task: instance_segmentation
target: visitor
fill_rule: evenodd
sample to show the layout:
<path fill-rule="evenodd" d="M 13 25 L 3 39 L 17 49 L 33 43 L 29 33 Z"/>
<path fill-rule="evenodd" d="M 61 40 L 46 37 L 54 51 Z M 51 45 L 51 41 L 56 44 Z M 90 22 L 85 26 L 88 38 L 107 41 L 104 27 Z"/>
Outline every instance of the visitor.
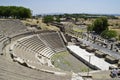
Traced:
<path fill-rule="evenodd" d="M 118 77 L 118 73 L 119 73 L 117 68 L 116 68 L 111 71 L 111 75 L 114 79 L 114 77 Z"/>

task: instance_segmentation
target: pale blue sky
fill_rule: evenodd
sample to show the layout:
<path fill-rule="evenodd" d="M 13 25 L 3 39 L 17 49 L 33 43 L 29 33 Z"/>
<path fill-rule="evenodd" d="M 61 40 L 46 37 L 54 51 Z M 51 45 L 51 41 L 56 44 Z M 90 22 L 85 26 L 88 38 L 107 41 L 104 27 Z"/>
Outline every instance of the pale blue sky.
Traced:
<path fill-rule="evenodd" d="M 12 6 L 10 5 L 15 6 L 23 6 L 29 8 L 33 11 L 33 14 L 50 13 L 94 13 L 92 14 L 96 13 L 109 14 L 120 14 L 120 0 L 0 0 L 0 6 Z"/>

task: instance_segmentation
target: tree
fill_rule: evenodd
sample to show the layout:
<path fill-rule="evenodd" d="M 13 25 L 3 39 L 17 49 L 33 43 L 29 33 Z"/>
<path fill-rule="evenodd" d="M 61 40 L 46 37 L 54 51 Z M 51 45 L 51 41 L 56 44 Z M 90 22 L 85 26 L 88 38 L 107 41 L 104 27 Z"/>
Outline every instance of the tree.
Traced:
<path fill-rule="evenodd" d="M 87 28 L 87 32 L 89 32 L 93 31 L 93 25 L 91 25 L 89 24 Z"/>
<path fill-rule="evenodd" d="M 110 38 L 115 38 L 117 36 L 117 32 L 113 30 L 106 30 L 102 32 L 101 35 L 103 38 L 112 39 Z"/>
<path fill-rule="evenodd" d="M 97 34 L 101 34 L 104 30 L 108 30 L 108 21 L 106 17 L 101 17 L 97 19 L 96 19 L 93 24 L 93 29 Z"/>
<path fill-rule="evenodd" d="M 20 19 L 23 18 L 21 19 L 26 18 L 30 18 L 32 14 L 30 9 L 24 7 L 10 6 L 0 6 L 0 16 L 2 17 L 9 18 L 7 17 L 20 18 Z"/>
<path fill-rule="evenodd" d="M 75 22 L 78 22 L 78 17 L 75 17 Z"/>
<path fill-rule="evenodd" d="M 48 24 L 49 23 L 53 22 L 54 21 L 53 16 L 49 16 L 51 15 L 47 16 L 49 15 L 45 16 L 44 15 L 43 22 Z"/>
<path fill-rule="evenodd" d="M 58 17 L 56 17 L 56 21 L 59 22 L 60 22 L 60 18 Z"/>

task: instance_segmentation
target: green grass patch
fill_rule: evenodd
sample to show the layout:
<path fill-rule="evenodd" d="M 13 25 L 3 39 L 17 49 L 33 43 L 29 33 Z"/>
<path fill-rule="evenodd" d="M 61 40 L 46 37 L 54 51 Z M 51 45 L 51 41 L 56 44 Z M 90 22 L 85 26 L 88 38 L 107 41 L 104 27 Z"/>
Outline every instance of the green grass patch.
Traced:
<path fill-rule="evenodd" d="M 52 56 L 52 59 L 57 59 L 55 58 L 63 57 L 69 55 L 69 52 L 68 51 L 65 51 L 57 53 Z"/>
<path fill-rule="evenodd" d="M 52 56 L 51 60 L 54 66 L 59 68 L 63 69 L 67 68 L 66 69 L 70 66 L 71 66 L 71 65 L 70 61 L 66 60 L 67 56 L 69 56 L 70 55 L 68 51 L 63 51 L 65 52 L 56 53 L 56 54 Z"/>
<path fill-rule="evenodd" d="M 52 56 L 51 61 L 55 67 L 59 68 L 66 71 L 80 72 L 87 72 L 88 71 L 88 67 L 80 61 L 73 56 L 67 51 L 63 51 L 65 52 L 56 53 L 56 54 Z"/>
<path fill-rule="evenodd" d="M 74 28 L 72 29 L 76 32 L 83 32 L 83 30 L 78 28 Z"/>
<path fill-rule="evenodd" d="M 56 53 L 56 54 L 52 56 L 52 59 L 51 60 L 57 63 L 54 63 L 55 66 L 58 66 L 58 64 L 59 62 L 62 63 L 63 65 L 67 65 L 70 66 L 70 63 L 67 60 L 65 60 L 65 57 L 69 55 L 68 51 L 63 51 L 63 52 Z M 56 61 L 57 61 L 57 62 Z"/>

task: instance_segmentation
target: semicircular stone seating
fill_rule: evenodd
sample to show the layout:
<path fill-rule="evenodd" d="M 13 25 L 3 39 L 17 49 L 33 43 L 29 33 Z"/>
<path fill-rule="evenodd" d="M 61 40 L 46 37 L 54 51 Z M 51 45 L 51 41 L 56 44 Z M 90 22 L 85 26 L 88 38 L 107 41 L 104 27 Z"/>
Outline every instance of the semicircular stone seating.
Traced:
<path fill-rule="evenodd" d="M 27 63 L 33 65 L 35 64 L 35 66 L 39 64 L 40 65 L 45 64 L 43 65 L 52 66 L 50 59 L 51 59 L 51 56 L 58 52 L 60 52 L 66 49 L 63 43 L 58 34 L 59 33 L 53 32 L 51 33 L 44 33 L 32 35 L 31 37 L 25 37 L 16 41 L 16 42 L 13 49 L 14 49 L 13 51 L 16 56 L 19 57 Z"/>
<path fill-rule="evenodd" d="M 39 63 L 43 64 L 47 64 L 47 60 L 51 59 L 50 58 L 54 53 L 51 49 L 44 44 L 43 43 L 41 40 L 39 40 L 37 36 L 33 36 L 33 37 L 20 40 L 19 42 L 18 40 L 14 47 L 14 52 L 16 55 L 16 56 L 21 58 L 26 62 L 33 65 L 33 63 L 36 64 L 41 64 Z M 42 60 L 40 62 L 40 58 L 38 61 L 37 57 L 38 59 L 38 55 L 39 57 L 40 55 Z"/>
<path fill-rule="evenodd" d="M 56 71 L 61 71 L 52 67 L 49 67 L 48 68 L 49 64 L 51 66 L 50 63 L 51 56 L 55 54 L 55 51 L 50 47 L 37 35 L 33 35 L 32 36 L 33 32 L 29 31 L 25 25 L 19 20 L 9 19 L 1 19 L 0 22 L 0 52 L 4 51 L 3 50 L 4 45 L 7 45 L 7 50 L 6 52 L 10 53 L 11 56 L 8 56 L 10 54 L 3 54 L 3 56 L 0 56 L 0 80 L 35 80 L 67 80 L 71 78 L 71 75 L 65 76 L 67 75 L 63 76 L 55 75 L 54 72 L 57 74 L 60 74 L 55 72 Z M 15 61 L 14 58 L 16 58 L 16 61 L 19 60 L 23 61 L 23 64 L 25 61 L 25 65 L 27 62 L 27 66 L 26 67 L 22 66 L 11 60 L 11 57 L 12 57 L 14 61 Z M 34 66 L 36 67 L 34 68 L 38 70 L 31 69 L 29 69 L 33 67 L 29 67 L 28 64 Z M 8 43 L 7 44 L 8 39 L 10 39 L 14 38 L 14 37 L 16 38 L 12 40 Z M 30 35 L 31 37 L 25 34 L 23 33 L 26 33 Z M 21 37 L 23 34 L 24 36 L 21 39 Z M 38 67 L 40 68 L 35 68 Z M 18 39 L 17 37 L 18 35 Z M 57 42 L 56 44 L 58 44 Z M 20 63 L 19 61 L 18 63 Z M 48 66 L 46 66 L 47 64 Z M 10 43 L 12 44 L 9 44 Z M 44 64 L 46 65 L 43 65 Z M 43 66 L 40 66 L 41 65 Z M 27 68 L 28 67 L 30 68 Z M 7 74 L 9 75 L 6 75 Z"/>

